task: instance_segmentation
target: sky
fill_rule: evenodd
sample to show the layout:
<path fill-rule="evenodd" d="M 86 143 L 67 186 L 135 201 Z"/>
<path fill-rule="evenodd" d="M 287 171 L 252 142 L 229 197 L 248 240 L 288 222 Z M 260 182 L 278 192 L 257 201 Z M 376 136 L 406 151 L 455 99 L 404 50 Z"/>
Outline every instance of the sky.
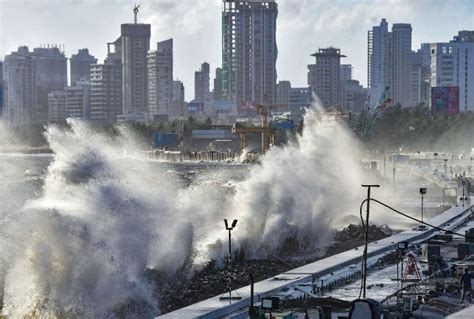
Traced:
<path fill-rule="evenodd" d="M 174 38 L 174 77 L 184 82 L 186 89 L 186 99 L 191 100 L 194 96 L 194 74 L 206 60 L 211 66 L 211 70 L 221 65 L 221 20 L 222 0 L 12 0 L 0 0 L 0 59 L 21 45 L 27 45 L 31 48 L 46 44 L 64 44 L 67 57 L 73 54 L 80 48 L 86 48 L 102 62 L 106 54 L 106 44 L 119 37 L 121 23 L 133 23 L 133 7 L 135 3 L 140 4 L 139 23 L 151 23 L 151 49 L 156 49 L 156 42 L 170 38 Z M 330 46 L 337 47 L 348 57 L 341 62 L 353 65 L 353 77 L 365 85 L 367 81 L 367 31 L 380 22 L 381 18 L 387 18 L 390 28 L 392 23 L 411 23 L 413 28 L 413 49 L 418 49 L 423 42 L 447 42 L 460 30 L 474 30 L 474 0 L 277 0 L 279 7 L 277 26 L 277 41 L 279 53 L 277 63 L 278 80 L 290 80 L 293 87 L 307 86 L 307 65 L 314 63 L 314 57 L 309 56 L 319 48 Z M 212 70 L 211 86 L 214 74 Z"/>

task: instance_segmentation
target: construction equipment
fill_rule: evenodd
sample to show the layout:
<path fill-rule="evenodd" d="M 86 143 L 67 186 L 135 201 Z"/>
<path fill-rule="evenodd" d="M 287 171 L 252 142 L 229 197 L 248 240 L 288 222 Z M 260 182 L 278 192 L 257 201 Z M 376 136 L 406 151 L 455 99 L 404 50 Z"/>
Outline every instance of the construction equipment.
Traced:
<path fill-rule="evenodd" d="M 374 126 L 378 116 L 379 112 L 383 111 L 392 101 L 392 99 L 387 97 L 389 87 L 387 86 L 382 93 L 372 111 L 370 105 L 370 94 L 367 99 L 366 104 L 360 115 L 359 123 L 357 131 L 360 137 L 366 137 L 370 133 Z"/>
<path fill-rule="evenodd" d="M 232 134 L 240 134 L 240 148 L 242 152 L 246 147 L 246 134 L 262 134 L 262 143 L 261 150 L 263 154 L 269 147 L 270 149 L 270 145 L 275 143 L 275 129 L 269 125 L 268 117 L 273 109 L 285 109 L 289 106 L 286 105 L 274 104 L 265 105 L 267 104 L 255 104 L 255 110 L 257 114 L 261 115 L 262 119 L 262 123 L 261 127 L 247 127 L 245 123 L 239 122 L 235 122 L 232 128 Z"/>
<path fill-rule="evenodd" d="M 140 5 L 135 5 L 133 10 L 134 14 L 134 23 L 137 24 L 137 18 L 139 11 Z"/>

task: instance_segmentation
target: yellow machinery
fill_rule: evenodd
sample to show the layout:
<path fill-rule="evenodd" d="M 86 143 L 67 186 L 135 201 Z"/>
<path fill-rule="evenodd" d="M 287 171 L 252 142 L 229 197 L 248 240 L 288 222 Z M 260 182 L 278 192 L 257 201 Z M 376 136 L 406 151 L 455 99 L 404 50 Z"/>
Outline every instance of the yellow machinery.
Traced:
<path fill-rule="evenodd" d="M 246 134 L 262 134 L 262 145 L 261 150 L 263 154 L 268 148 L 269 150 L 270 145 L 275 143 L 275 130 L 268 125 L 268 117 L 273 109 L 286 109 L 287 105 L 274 104 L 270 105 L 258 104 L 255 106 L 255 110 L 262 118 L 262 127 L 247 127 L 242 123 L 235 123 L 232 129 L 232 134 L 239 134 L 240 138 L 240 148 L 242 152 L 246 147 Z"/>

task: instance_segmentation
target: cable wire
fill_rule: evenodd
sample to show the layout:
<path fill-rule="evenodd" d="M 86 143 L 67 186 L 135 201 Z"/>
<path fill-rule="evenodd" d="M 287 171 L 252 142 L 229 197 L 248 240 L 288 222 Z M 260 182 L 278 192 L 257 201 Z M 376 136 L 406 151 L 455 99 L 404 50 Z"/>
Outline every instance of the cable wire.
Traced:
<path fill-rule="evenodd" d="M 368 239 L 369 225 L 366 226 L 363 216 L 363 205 L 369 201 L 373 201 L 407 218 L 430 227 L 437 230 L 442 231 L 449 234 L 457 235 L 463 237 L 467 240 L 468 239 L 474 239 L 474 238 L 465 234 L 461 234 L 454 231 L 449 230 L 439 227 L 418 219 L 402 212 L 374 198 L 364 199 L 360 206 L 360 215 L 361 221 L 365 236 L 367 236 Z M 363 287 L 364 278 L 367 274 L 367 270 L 365 267 L 364 261 L 368 253 L 365 247 L 362 257 L 361 266 L 361 285 L 359 293 L 359 299 L 361 298 Z"/>
<path fill-rule="evenodd" d="M 454 231 L 445 229 L 446 228 L 439 227 L 418 219 L 402 212 L 378 200 L 374 198 L 369 199 L 375 202 L 407 218 L 417 222 L 433 228 L 440 231 L 444 231 L 446 233 L 460 236 L 470 240 L 474 239 L 474 238 L 465 234 L 458 233 Z"/>

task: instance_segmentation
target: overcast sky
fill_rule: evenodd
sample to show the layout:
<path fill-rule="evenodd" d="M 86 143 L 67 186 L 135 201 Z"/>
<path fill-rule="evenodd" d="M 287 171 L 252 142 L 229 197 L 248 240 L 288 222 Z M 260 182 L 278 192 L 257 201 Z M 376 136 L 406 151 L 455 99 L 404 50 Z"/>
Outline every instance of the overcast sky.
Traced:
<path fill-rule="evenodd" d="M 193 98 L 194 71 L 199 69 L 201 62 L 210 62 L 212 71 L 221 64 L 221 0 L 138 0 L 134 1 L 118 0 L 0 0 L 0 59 L 20 45 L 27 45 L 31 48 L 44 44 L 65 44 L 67 57 L 85 47 L 102 62 L 106 53 L 106 43 L 114 40 L 119 36 L 121 23 L 133 22 L 133 3 L 142 4 L 138 22 L 150 23 L 152 32 L 151 47 L 155 49 L 157 41 L 174 38 L 174 76 L 185 83 L 187 100 Z M 449 41 L 460 29 L 474 30 L 474 0 L 279 0 L 279 13 L 277 29 L 277 40 L 279 52 L 277 67 L 279 80 L 290 80 L 293 87 L 306 85 L 307 65 L 314 62 L 310 54 L 320 47 L 331 46 L 340 47 L 343 54 L 349 56 L 343 62 L 354 65 L 354 77 L 366 85 L 367 51 L 367 31 L 384 17 L 388 19 L 389 25 L 393 23 L 411 23 L 413 28 L 413 49 L 419 48 L 421 42 L 436 42 Z"/>

